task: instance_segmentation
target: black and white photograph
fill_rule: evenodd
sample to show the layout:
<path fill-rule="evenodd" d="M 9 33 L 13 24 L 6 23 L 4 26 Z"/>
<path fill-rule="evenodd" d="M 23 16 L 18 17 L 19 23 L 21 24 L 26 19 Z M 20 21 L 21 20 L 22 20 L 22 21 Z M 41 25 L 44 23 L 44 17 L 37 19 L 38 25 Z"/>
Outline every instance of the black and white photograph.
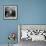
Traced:
<path fill-rule="evenodd" d="M 34 41 L 46 41 L 46 25 L 21 25 L 20 28 L 20 37 L 21 41 L 22 39 Z"/>
<path fill-rule="evenodd" d="M 12 6 L 9 5 L 7 5 L 3 7 L 4 9 L 4 19 L 17 19 L 17 6 L 12 5 L 14 6 L 10 5 Z"/>

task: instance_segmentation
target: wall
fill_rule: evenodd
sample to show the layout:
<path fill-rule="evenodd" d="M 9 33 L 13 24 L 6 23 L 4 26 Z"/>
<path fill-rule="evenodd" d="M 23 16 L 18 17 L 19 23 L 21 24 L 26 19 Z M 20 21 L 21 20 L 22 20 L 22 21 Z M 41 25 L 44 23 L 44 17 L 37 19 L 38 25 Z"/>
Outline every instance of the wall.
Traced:
<path fill-rule="evenodd" d="M 17 28 L 17 24 L 46 24 L 46 0 L 0 0 L 0 44 L 7 44 L 8 42 L 7 35 L 8 37 L 9 32 L 18 32 Z M 3 17 L 3 5 L 18 5 L 18 19 L 16 20 L 4 20 Z"/>

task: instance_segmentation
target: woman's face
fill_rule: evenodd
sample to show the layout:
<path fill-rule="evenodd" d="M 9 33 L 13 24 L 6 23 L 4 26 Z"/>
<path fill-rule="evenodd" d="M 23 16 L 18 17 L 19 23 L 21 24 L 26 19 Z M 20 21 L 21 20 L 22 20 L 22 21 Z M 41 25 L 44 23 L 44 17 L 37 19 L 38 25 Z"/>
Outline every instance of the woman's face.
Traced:
<path fill-rule="evenodd" d="M 5 14 L 6 12 L 5 16 L 7 17 L 11 17 L 15 16 L 15 11 L 11 8 L 7 7 L 9 8 L 6 7 Z"/>

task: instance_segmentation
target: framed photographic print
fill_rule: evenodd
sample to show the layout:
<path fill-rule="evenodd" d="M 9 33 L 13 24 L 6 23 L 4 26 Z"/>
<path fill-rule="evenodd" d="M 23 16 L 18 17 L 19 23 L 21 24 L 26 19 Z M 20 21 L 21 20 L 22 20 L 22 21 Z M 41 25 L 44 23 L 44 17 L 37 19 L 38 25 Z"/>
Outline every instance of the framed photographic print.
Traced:
<path fill-rule="evenodd" d="M 31 24 L 33 25 L 29 24 L 22 24 L 18 25 L 18 28 L 20 35 L 19 34 L 20 38 L 19 37 L 20 41 L 24 40 L 28 41 L 26 40 L 37 41 L 46 41 L 46 25 L 38 25 L 40 24 L 36 25 L 38 24 L 35 25 Z"/>
<path fill-rule="evenodd" d="M 17 19 L 17 6 L 13 5 L 6 5 L 2 8 L 4 8 L 4 19 Z"/>

